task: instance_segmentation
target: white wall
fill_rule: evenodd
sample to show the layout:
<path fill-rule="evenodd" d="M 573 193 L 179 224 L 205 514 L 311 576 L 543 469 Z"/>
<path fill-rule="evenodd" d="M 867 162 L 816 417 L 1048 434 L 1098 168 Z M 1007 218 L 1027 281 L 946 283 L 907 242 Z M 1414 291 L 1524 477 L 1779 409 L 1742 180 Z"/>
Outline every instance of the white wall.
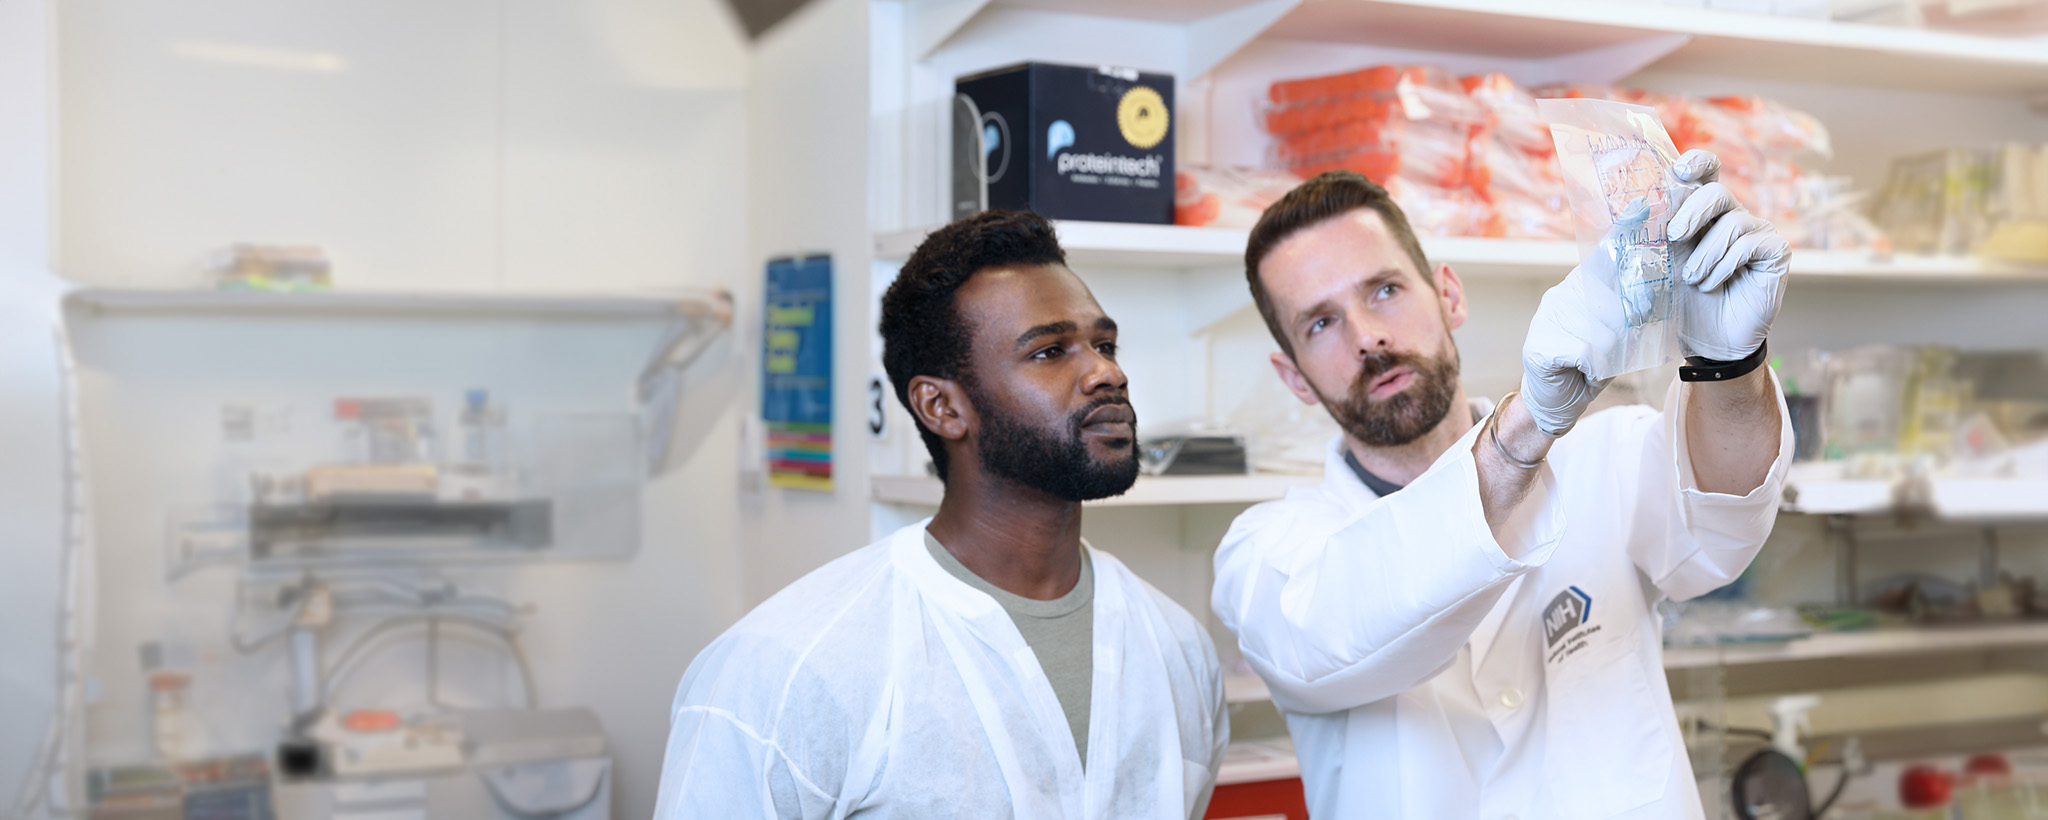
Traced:
<path fill-rule="evenodd" d="M 863 398 L 871 359 L 867 344 L 875 317 L 869 300 L 872 244 L 868 217 L 868 77 L 868 9 L 866 0 L 815 0 L 755 42 L 749 99 L 749 277 L 738 323 L 759 326 L 760 271 L 768 258 L 826 252 L 833 256 L 835 393 L 833 427 L 834 488 L 830 493 L 763 487 L 757 470 L 748 476 L 742 498 L 743 541 L 746 545 L 744 595 L 750 606 L 829 560 L 868 543 L 868 449 Z M 750 380 L 744 403 L 758 414 L 758 383 Z M 740 339 L 758 347 L 757 335 Z"/>
<path fill-rule="evenodd" d="M 48 272 L 52 164 L 52 4 L 44 0 L 0 0 L 0 454 L 0 536 L 0 625 L 0 710 L 0 807 L 12 806 L 53 715 L 57 698 L 55 665 L 61 501 L 59 433 L 59 378 L 54 340 L 58 283 Z"/>
<path fill-rule="evenodd" d="M 745 38 L 721 0 L 460 0 L 454 3 L 208 0 L 170 5 L 81 0 L 61 8 L 61 269 L 94 285 L 191 286 L 203 251 L 233 241 L 322 243 L 334 255 L 338 288 L 607 291 L 690 286 L 758 291 L 758 267 L 748 246 L 748 54 Z M 213 712 L 223 742 L 260 743 L 275 727 L 282 701 L 282 669 L 274 660 L 242 662 L 225 651 L 222 630 L 234 577 L 223 569 L 164 583 L 161 513 L 217 468 L 217 434 L 164 435 L 171 424 L 203 427 L 208 406 L 229 399 L 267 396 L 299 406 L 301 424 L 321 416 L 320 397 L 391 389 L 433 393 L 445 413 L 461 388 L 506 385 L 515 417 L 542 407 L 627 410 L 631 375 L 651 349 L 647 324 L 556 326 L 464 322 L 439 328 L 406 322 L 220 323 L 103 321 L 85 327 L 88 434 L 105 481 L 99 522 L 107 587 L 96 671 L 105 696 L 92 710 L 94 752 L 113 757 L 141 751 L 143 737 L 134 645 L 155 637 L 184 642 L 211 671 L 194 701 Z M 599 713 L 614 747 L 616 816 L 651 815 L 674 686 L 695 653 L 742 612 L 737 464 L 741 347 L 724 344 L 693 370 L 678 465 L 643 493 L 640 550 L 632 560 L 461 572 L 463 580 L 536 608 L 523 634 L 543 706 L 588 706 Z"/>
<path fill-rule="evenodd" d="M 84 0 L 65 4 L 61 21 L 64 143 L 63 271 L 96 284 L 184 284 L 207 249 L 237 241 L 318 243 L 328 248 L 344 285 L 424 289 L 492 287 L 563 289 L 721 281 L 745 258 L 733 238 L 744 234 L 744 41 L 719 1 L 591 0 L 570 4 L 525 0 L 276 4 L 247 0 L 208 0 L 168 5 Z"/>

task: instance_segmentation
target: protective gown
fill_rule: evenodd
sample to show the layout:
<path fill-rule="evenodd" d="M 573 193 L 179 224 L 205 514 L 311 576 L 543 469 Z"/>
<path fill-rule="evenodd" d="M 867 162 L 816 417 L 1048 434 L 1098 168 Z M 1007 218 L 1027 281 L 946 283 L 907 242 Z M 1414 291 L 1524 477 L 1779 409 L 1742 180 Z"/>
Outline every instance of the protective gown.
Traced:
<path fill-rule="evenodd" d="M 1220 668 L 1210 638 L 1195 619 L 1108 554 L 1088 547 L 1094 564 L 1094 662 L 1086 771 L 1066 719 L 1045 673 L 1009 617 L 993 599 L 947 573 L 929 554 L 923 540 L 927 519 L 826 565 L 772 596 L 707 647 L 693 662 L 678 688 L 656 812 L 656 818 L 1040 818 L 1189 818 L 1215 775 L 1228 735 Z"/>

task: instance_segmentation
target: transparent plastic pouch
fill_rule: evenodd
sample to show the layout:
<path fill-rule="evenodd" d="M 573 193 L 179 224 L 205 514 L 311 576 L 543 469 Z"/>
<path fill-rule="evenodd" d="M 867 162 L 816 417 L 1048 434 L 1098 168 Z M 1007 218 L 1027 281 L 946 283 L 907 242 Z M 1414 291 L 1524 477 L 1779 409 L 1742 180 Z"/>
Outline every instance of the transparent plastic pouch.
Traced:
<path fill-rule="evenodd" d="M 1605 357 L 1588 363 L 1587 376 L 1599 380 L 1669 364 L 1681 355 L 1679 335 L 1680 300 L 1686 292 L 1673 275 L 1683 251 L 1670 244 L 1666 228 L 1673 213 L 1696 186 L 1678 181 L 1671 169 L 1680 156 L 1653 108 L 1591 99 L 1541 99 L 1536 104 L 1550 126 L 1566 187 L 1587 286 L 1599 290 L 1590 296 L 1601 321 L 1620 338 Z"/>

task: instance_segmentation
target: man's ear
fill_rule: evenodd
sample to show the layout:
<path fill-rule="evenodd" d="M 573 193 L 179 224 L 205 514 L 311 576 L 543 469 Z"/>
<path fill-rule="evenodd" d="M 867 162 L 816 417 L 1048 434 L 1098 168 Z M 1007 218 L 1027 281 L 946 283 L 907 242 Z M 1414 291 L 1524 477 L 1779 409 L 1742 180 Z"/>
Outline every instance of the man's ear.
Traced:
<path fill-rule="evenodd" d="M 1460 329 L 1467 319 L 1467 304 L 1461 279 L 1448 264 L 1440 264 L 1436 272 L 1435 282 L 1448 329 L 1453 330 Z"/>
<path fill-rule="evenodd" d="M 1270 361 L 1283 384 L 1306 405 L 1317 405 L 1320 399 L 1307 380 L 1290 357 L 1284 352 L 1270 353 Z"/>
<path fill-rule="evenodd" d="M 917 376 L 912 379 L 907 390 L 908 402 L 911 411 L 924 428 L 944 440 L 957 441 L 965 438 L 978 423 L 964 390 L 957 381 L 928 376 Z"/>

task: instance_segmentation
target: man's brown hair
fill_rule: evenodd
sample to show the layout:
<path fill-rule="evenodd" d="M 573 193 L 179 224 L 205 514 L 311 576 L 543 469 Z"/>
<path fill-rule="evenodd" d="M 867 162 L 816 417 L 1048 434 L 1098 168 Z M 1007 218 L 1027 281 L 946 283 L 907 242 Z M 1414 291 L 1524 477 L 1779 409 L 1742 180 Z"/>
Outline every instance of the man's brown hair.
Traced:
<path fill-rule="evenodd" d="M 1296 187 L 1266 209 L 1250 232 L 1245 255 L 1246 274 L 1253 300 L 1274 338 L 1291 359 L 1294 350 L 1260 278 L 1259 267 L 1273 249 L 1297 232 L 1358 209 L 1369 208 L 1379 213 L 1389 232 L 1412 259 L 1425 281 L 1433 281 L 1431 270 L 1417 238 L 1401 210 L 1384 187 L 1353 171 L 1338 170 L 1325 172 Z"/>

